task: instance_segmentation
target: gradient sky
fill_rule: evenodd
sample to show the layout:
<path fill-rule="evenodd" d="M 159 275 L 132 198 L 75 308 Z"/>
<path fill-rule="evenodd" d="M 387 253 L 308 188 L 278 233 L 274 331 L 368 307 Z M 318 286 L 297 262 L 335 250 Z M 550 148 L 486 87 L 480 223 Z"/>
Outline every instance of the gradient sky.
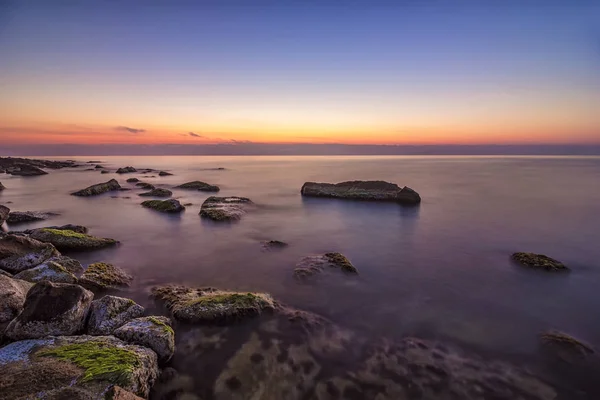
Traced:
<path fill-rule="evenodd" d="M 205 143 L 243 142 L 385 144 L 600 143 L 600 1 L 339 1 L 98 1 L 14 1 L 0 1 L 0 137 L 4 144 Z"/>

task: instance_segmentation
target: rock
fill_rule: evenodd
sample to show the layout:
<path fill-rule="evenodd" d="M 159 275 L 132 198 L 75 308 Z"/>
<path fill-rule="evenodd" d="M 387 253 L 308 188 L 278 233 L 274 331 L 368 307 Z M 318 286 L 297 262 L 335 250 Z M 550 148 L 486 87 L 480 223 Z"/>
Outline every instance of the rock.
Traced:
<path fill-rule="evenodd" d="M 181 205 L 179 201 L 174 199 L 167 200 L 150 200 L 142 202 L 141 205 L 144 207 L 152 209 L 157 211 L 169 213 L 178 213 L 184 211 L 185 207 Z"/>
<path fill-rule="evenodd" d="M 87 325 L 87 333 L 91 335 L 112 335 L 115 330 L 131 320 L 142 316 L 144 312 L 144 308 L 133 301 L 134 300 L 113 296 L 105 296 L 100 299 L 92 302 Z"/>
<path fill-rule="evenodd" d="M 252 203 L 250 199 L 241 197 L 221 197 L 211 196 L 205 200 L 201 207 L 199 215 L 204 218 L 208 218 L 215 221 L 228 221 L 239 220 L 245 212 L 244 206 Z"/>
<path fill-rule="evenodd" d="M 170 360 L 175 351 L 175 334 L 170 325 L 171 323 L 168 318 L 160 316 L 151 316 L 133 319 L 114 331 L 114 336 L 126 342 L 150 348 L 158 355 L 159 361 L 164 362 Z"/>
<path fill-rule="evenodd" d="M 154 197 L 170 197 L 173 193 L 169 190 L 161 188 L 156 188 L 148 192 L 147 192 L 139 194 L 139 196 Z"/>
<path fill-rule="evenodd" d="M 38 228 L 24 231 L 24 233 L 29 234 L 30 234 L 40 229 L 68 230 L 71 231 L 78 233 L 84 234 L 88 232 L 88 231 L 87 227 L 83 226 L 70 224 L 65 224 L 67 225 L 57 226 L 49 226 L 42 228 Z"/>
<path fill-rule="evenodd" d="M 26 236 L 8 234 L 0 237 L 0 269 L 13 273 L 18 273 L 24 270 L 32 268 L 44 262 L 53 257 L 60 255 L 56 248 L 51 244 L 38 241 Z"/>
<path fill-rule="evenodd" d="M 23 309 L 23 307 L 27 293 L 33 284 L 18 279 L 14 279 L 4 275 L 0 274 L 0 325 L 10 321 L 16 317 Z"/>
<path fill-rule="evenodd" d="M 121 289 L 129 286 L 134 278 L 120 268 L 110 264 L 100 262 L 98 263 L 90 264 L 80 278 L 79 283 L 81 285 L 92 290 L 98 290 Z"/>
<path fill-rule="evenodd" d="M 58 169 L 76 166 L 75 161 L 71 160 L 59 161 L 55 161 L 31 159 L 22 158 L 6 157 L 0 157 L 0 170 L 4 170 L 8 173 L 12 173 L 14 171 L 18 171 L 24 168 L 32 167 L 41 168 Z"/>
<path fill-rule="evenodd" d="M 4 185 L 3 187 L 3 185 L 0 181 L 0 191 L 4 190 L 5 189 L 6 189 Z"/>
<path fill-rule="evenodd" d="M 590 345 L 579 340 L 565 333 L 556 331 L 549 331 L 540 335 L 540 341 L 543 347 L 551 353 L 555 357 L 570 364 L 578 364 L 595 354 L 595 350 Z"/>
<path fill-rule="evenodd" d="M 64 230 L 45 228 L 34 230 L 30 237 L 39 241 L 53 244 L 58 250 L 90 250 L 103 248 L 116 245 L 118 243 L 116 240 L 109 238 L 101 238 L 68 230 Z"/>
<path fill-rule="evenodd" d="M 14 276 L 8 272 L 1 269 L 0 270 L 0 275 L 10 277 Z"/>
<path fill-rule="evenodd" d="M 121 187 L 116 179 L 112 179 L 108 181 L 103 183 L 93 185 L 86 188 L 70 194 L 75 196 L 79 196 L 83 197 L 99 195 L 106 192 L 119 190 Z"/>
<path fill-rule="evenodd" d="M 327 267 L 332 268 L 338 268 L 345 272 L 355 274 L 359 272 L 345 256 L 339 253 L 334 252 L 332 253 L 327 253 L 320 255 L 307 256 L 301 259 L 294 270 L 294 275 L 299 278 L 308 277 L 323 272 Z"/>
<path fill-rule="evenodd" d="M 95 166 L 95 169 L 100 169 L 104 168 L 102 165 L 98 164 Z"/>
<path fill-rule="evenodd" d="M 421 203 L 421 198 L 417 192 L 405 186 L 401 188 L 395 184 L 382 181 L 348 181 L 335 184 L 325 183 L 307 182 L 302 186 L 301 193 L 303 196 L 314 197 L 320 197 L 359 200 L 382 201 L 395 202 L 407 205 L 413 205 Z"/>
<path fill-rule="evenodd" d="M 35 283 L 45 281 L 59 283 L 77 283 L 77 277 L 74 275 L 58 263 L 51 261 L 46 261 L 45 263 L 41 264 L 36 267 L 22 271 L 14 276 L 14 278 Z"/>
<path fill-rule="evenodd" d="M 36 284 L 28 291 L 22 311 L 16 318 L 12 320 L 6 329 L 5 336 L 13 340 L 33 339 L 53 335 L 72 335 L 82 330 L 85 325 L 85 319 L 93 298 L 93 293 L 78 285 L 42 281 Z"/>
<path fill-rule="evenodd" d="M 567 271 L 570 269 L 562 263 L 545 255 L 530 253 L 519 252 L 512 255 L 512 259 L 521 265 L 524 266 L 537 269 L 542 269 L 548 271 Z"/>
<path fill-rule="evenodd" d="M 30 222 L 45 220 L 53 216 L 56 216 L 60 214 L 49 212 L 39 212 L 27 211 L 23 212 L 13 211 L 8 215 L 7 222 L 10 224 L 16 224 Z"/>
<path fill-rule="evenodd" d="M 115 393 L 112 386 L 116 385 L 145 399 L 149 395 L 150 389 L 158 375 L 157 355 L 151 350 L 143 347 L 127 344 L 113 336 L 85 336 L 70 336 L 48 337 L 43 339 L 19 341 L 0 348 L 0 386 L 5 399 L 37 399 L 40 393 L 58 391 L 67 397 L 53 397 L 62 400 L 87 399 L 84 395 L 91 392 L 93 400 L 106 399 L 105 393 Z"/>
<path fill-rule="evenodd" d="M 128 178 L 126 181 L 126 182 L 131 183 L 135 183 L 139 182 L 139 179 L 137 178 Z"/>
<path fill-rule="evenodd" d="M 108 390 L 105 395 L 106 399 L 115 400 L 144 400 L 144 399 L 120 387 L 115 385 Z"/>
<path fill-rule="evenodd" d="M 134 173 L 138 171 L 133 167 L 131 166 L 126 166 L 128 167 L 123 167 L 118 169 L 118 170 L 115 172 L 119 174 L 128 173 Z"/>
<path fill-rule="evenodd" d="M 0 206 L 0 225 L 2 225 L 7 219 L 10 214 L 10 210 L 8 207 L 1 205 Z"/>
<path fill-rule="evenodd" d="M 160 171 L 159 174 L 159 176 L 170 176 L 174 174 L 164 171 Z"/>
<path fill-rule="evenodd" d="M 101 174 L 107 174 L 111 172 L 107 170 L 103 170 L 102 169 Z"/>
<path fill-rule="evenodd" d="M 218 186 L 209 184 L 205 182 L 199 181 L 191 181 L 193 182 L 188 182 L 175 187 L 177 188 L 184 189 L 189 189 L 208 192 L 217 192 L 221 189 Z"/>
<path fill-rule="evenodd" d="M 266 241 L 262 242 L 263 246 L 263 249 L 268 250 L 276 249 L 280 249 L 284 248 L 288 246 L 288 244 L 284 242 L 276 240 L 268 240 L 270 241 Z"/>
<path fill-rule="evenodd" d="M 75 274 L 81 273 L 84 269 L 81 263 L 77 260 L 66 256 L 61 255 L 59 256 L 53 257 L 47 260 L 45 263 L 52 262 L 58 264 L 69 272 Z M 40 266 L 42 265 L 44 264 L 40 264 Z"/>
<path fill-rule="evenodd" d="M 48 173 L 37 167 L 30 165 L 21 164 L 16 168 L 12 170 L 9 171 L 10 174 L 18 176 L 36 176 L 48 174 Z"/>
<path fill-rule="evenodd" d="M 219 323 L 258 315 L 264 310 L 273 310 L 275 306 L 273 299 L 267 294 L 262 293 L 238 292 L 223 291 L 212 288 L 193 288 L 167 285 L 153 288 L 152 293 L 153 298 L 165 302 L 176 320 L 192 323 L 198 322 L 209 323 Z"/>
<path fill-rule="evenodd" d="M 155 189 L 155 186 L 151 184 L 144 182 L 140 182 L 135 185 L 142 188 L 142 189 L 151 190 Z"/>

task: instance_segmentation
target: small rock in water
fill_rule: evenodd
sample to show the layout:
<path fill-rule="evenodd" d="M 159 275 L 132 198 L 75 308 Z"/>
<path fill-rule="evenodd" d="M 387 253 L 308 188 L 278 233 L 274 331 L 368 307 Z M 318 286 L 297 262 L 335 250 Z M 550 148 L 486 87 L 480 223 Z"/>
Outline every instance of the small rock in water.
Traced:
<path fill-rule="evenodd" d="M 307 256 L 301 259 L 294 271 L 294 275 L 299 278 L 304 278 L 323 272 L 328 268 L 338 268 L 344 272 L 356 274 L 358 271 L 346 257 L 340 253 L 333 252 L 331 253 L 326 253 L 321 255 Z"/>
<path fill-rule="evenodd" d="M 16 224 L 30 222 L 45 220 L 54 216 L 57 216 L 61 214 L 49 212 L 44 212 L 24 211 L 26 212 L 12 211 L 7 218 L 7 222 L 11 224 Z"/>
<path fill-rule="evenodd" d="M 148 192 L 147 192 L 139 194 L 139 196 L 154 197 L 170 197 L 173 193 L 169 190 L 161 188 L 156 188 Z"/>
<path fill-rule="evenodd" d="M 174 174 L 164 171 L 160 171 L 159 174 L 159 176 L 170 176 Z"/>
<path fill-rule="evenodd" d="M 556 260 L 544 255 L 532 253 L 519 252 L 512 255 L 512 259 L 521 265 L 532 268 L 538 269 L 542 269 L 548 271 L 567 271 L 570 269 L 562 263 Z"/>
<path fill-rule="evenodd" d="M 168 317 L 158 316 L 150 316 L 133 319 L 114 331 L 114 336 L 128 343 L 134 344 L 150 348 L 158 355 L 159 361 L 164 362 L 170 360 L 174 353 L 175 349 L 175 334 L 171 326 L 171 322 Z"/>
<path fill-rule="evenodd" d="M 63 230 L 46 228 L 43 228 L 32 231 L 30 237 L 39 241 L 53 244 L 58 250 L 69 250 L 73 251 L 82 250 L 91 250 L 103 248 L 116 245 L 118 243 L 116 240 L 109 238 L 102 238 L 89 235 L 68 230 Z"/>
<path fill-rule="evenodd" d="M 90 186 L 86 188 L 70 194 L 84 197 L 98 195 L 109 191 L 118 190 L 121 188 L 117 180 L 113 179 L 106 182 Z"/>
<path fill-rule="evenodd" d="M 142 206 L 148 208 L 161 212 L 170 213 L 178 213 L 184 211 L 185 207 L 181 205 L 179 201 L 174 199 L 167 200 L 151 200 L 145 201 L 141 203 Z"/>
<path fill-rule="evenodd" d="M 195 190 L 209 192 L 217 192 L 221 190 L 218 186 L 209 184 L 205 182 L 199 181 L 191 181 L 193 182 L 189 182 L 176 186 L 175 188 Z"/>
<path fill-rule="evenodd" d="M 95 166 L 95 169 L 100 169 L 105 168 L 101 165 L 99 164 Z"/>
<path fill-rule="evenodd" d="M 143 189 L 150 190 L 155 189 L 155 186 L 149 183 L 144 182 L 140 182 L 135 185 L 136 186 L 141 187 Z"/>
<path fill-rule="evenodd" d="M 118 169 L 118 170 L 115 172 L 119 174 L 128 173 L 134 173 L 138 171 L 133 167 L 131 166 L 126 166 L 128 167 L 123 167 Z"/>
<path fill-rule="evenodd" d="M 402 188 L 395 184 L 383 181 L 348 181 L 335 184 L 327 183 L 306 182 L 302 187 L 301 192 L 302 196 L 315 197 L 336 198 L 340 199 L 357 200 L 382 201 L 395 202 L 406 205 L 415 205 L 420 203 L 421 199 L 418 193 L 412 189 L 405 186 Z"/>
<path fill-rule="evenodd" d="M 279 249 L 284 248 L 288 246 L 288 244 L 284 242 L 276 240 L 268 240 L 270 241 L 266 241 L 262 242 L 264 250 Z"/>
<path fill-rule="evenodd" d="M 128 178 L 126 181 L 126 182 L 131 183 L 135 183 L 139 182 L 139 179 L 137 178 Z"/>
<path fill-rule="evenodd" d="M 144 312 L 144 308 L 130 299 L 108 295 L 92 302 L 87 325 L 87 333 L 91 335 L 112 335 L 115 330 L 131 320 L 143 316 Z"/>
<path fill-rule="evenodd" d="M 120 268 L 108 263 L 99 262 L 89 265 L 82 275 L 79 280 L 79 284 L 92 290 L 101 290 L 120 289 L 129 287 L 133 280 L 132 276 L 128 274 Z"/>
<path fill-rule="evenodd" d="M 111 172 L 107 170 L 103 170 L 102 169 L 101 174 L 107 174 Z"/>
<path fill-rule="evenodd" d="M 242 197 L 237 197 L 233 196 L 229 197 L 221 197 L 211 196 L 205 200 L 201 207 L 199 215 L 202 217 L 217 221 L 232 221 L 241 219 L 242 215 L 245 214 L 245 206 L 253 203 L 250 199 Z"/>

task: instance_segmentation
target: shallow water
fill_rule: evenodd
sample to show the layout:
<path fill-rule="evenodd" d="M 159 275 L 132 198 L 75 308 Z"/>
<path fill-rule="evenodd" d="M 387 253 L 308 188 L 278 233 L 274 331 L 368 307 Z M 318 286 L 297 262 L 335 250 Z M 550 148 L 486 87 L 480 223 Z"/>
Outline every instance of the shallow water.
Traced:
<path fill-rule="evenodd" d="M 600 294 L 600 247 L 597 242 L 600 219 L 600 157 L 440 157 L 100 157 L 112 169 L 128 165 L 168 170 L 175 175 L 160 177 L 156 174 L 103 174 L 78 168 L 50 171 L 49 175 L 28 178 L 0 175 L 0 181 L 8 188 L 0 193 L 0 202 L 15 211 L 50 211 L 62 213 L 50 221 L 7 227 L 16 230 L 69 223 L 87 226 L 92 234 L 121 240 L 118 248 L 74 255 L 83 262 L 107 261 L 121 266 L 136 277 L 128 295 L 143 305 L 149 305 L 148 293 L 153 284 L 174 283 L 267 292 L 280 301 L 300 309 L 312 311 L 365 336 L 395 338 L 411 335 L 450 342 L 489 357 L 526 362 L 539 359 L 538 333 L 549 328 L 565 331 L 593 344 L 600 344 Z M 165 215 L 141 207 L 140 189 L 124 181 L 132 176 L 166 189 L 196 179 L 221 186 L 220 195 L 247 196 L 257 204 L 237 223 L 221 224 L 199 219 L 198 211 L 209 193 L 172 189 L 180 203 L 192 203 L 181 216 Z M 417 208 L 398 205 L 302 198 L 299 190 L 305 181 L 335 182 L 360 179 L 385 180 L 417 189 L 424 202 Z M 336 250 L 346 255 L 361 272 L 357 278 L 335 273 L 307 283 L 295 281 L 292 271 L 301 256 Z M 555 275 L 526 270 L 512 264 L 509 258 L 514 251 L 540 252 L 560 260 L 572 268 L 572 273 Z M 68 196 L 69 192 L 112 178 L 133 190 L 86 198 Z M 282 250 L 265 252 L 259 242 L 272 239 L 288 242 L 290 246 Z M 209 170 L 220 166 L 227 170 Z"/>

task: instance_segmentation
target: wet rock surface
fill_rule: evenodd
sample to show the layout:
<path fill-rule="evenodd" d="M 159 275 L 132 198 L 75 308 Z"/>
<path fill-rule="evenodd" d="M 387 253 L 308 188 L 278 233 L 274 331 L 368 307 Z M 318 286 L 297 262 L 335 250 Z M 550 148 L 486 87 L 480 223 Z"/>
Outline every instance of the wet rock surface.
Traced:
<path fill-rule="evenodd" d="M 232 221 L 239 220 L 246 212 L 246 206 L 253 204 L 251 200 L 247 198 L 234 196 L 226 197 L 221 197 L 211 196 L 203 202 L 199 215 L 204 218 L 210 219 L 214 221 Z"/>
<path fill-rule="evenodd" d="M 172 328 L 170 319 L 162 316 L 151 316 L 133 319 L 114 331 L 114 336 L 126 342 L 150 348 L 157 354 L 160 362 L 165 362 L 172 358 L 175 351 L 175 334 Z"/>
<path fill-rule="evenodd" d="M 81 190 L 71 193 L 71 194 L 75 196 L 86 197 L 99 195 L 111 191 L 115 191 L 121 189 L 121 187 L 116 179 L 111 179 L 109 181 L 93 185 Z"/>
<path fill-rule="evenodd" d="M 53 244 L 57 249 L 69 251 L 84 250 L 93 250 L 113 246 L 119 243 L 115 240 L 110 238 L 101 238 L 69 230 L 64 230 L 45 228 L 44 228 L 33 231 L 30 236 L 30 237 L 41 242 Z"/>
<path fill-rule="evenodd" d="M 139 194 L 139 196 L 152 197 L 169 197 L 173 194 L 170 190 L 162 188 L 155 188 L 148 192 L 143 193 Z"/>
<path fill-rule="evenodd" d="M 135 183 L 139 182 L 139 179 L 137 178 L 128 178 L 126 181 L 126 182 L 131 183 Z"/>
<path fill-rule="evenodd" d="M 77 283 L 77 279 L 75 275 L 58 263 L 50 260 L 33 268 L 22 271 L 14 276 L 14 278 L 23 280 L 34 283 L 45 281 L 59 283 Z"/>
<path fill-rule="evenodd" d="M 512 255 L 512 259 L 519 264 L 526 267 L 554 272 L 565 272 L 569 270 L 569 268 L 559 261 L 544 255 L 532 253 L 519 252 Z"/>
<path fill-rule="evenodd" d="M 191 181 L 193 182 L 189 182 L 176 186 L 175 188 L 195 190 L 209 192 L 217 192 L 221 189 L 218 186 L 209 184 L 205 182 L 199 181 Z"/>
<path fill-rule="evenodd" d="M 143 182 L 138 182 L 135 186 L 142 188 L 142 189 L 151 190 L 155 189 L 155 186 L 149 183 Z"/>
<path fill-rule="evenodd" d="M 142 202 L 141 204 L 143 207 L 152 209 L 160 212 L 169 213 L 179 213 L 185 210 L 185 207 L 181 205 L 180 201 L 173 199 L 167 200 L 150 200 Z"/>
<path fill-rule="evenodd" d="M 335 184 L 327 183 L 307 182 L 302 186 L 301 195 L 309 197 L 316 197 L 333 198 L 353 200 L 378 201 L 396 202 L 401 204 L 410 205 L 415 205 L 420 203 L 421 199 L 418 193 L 410 188 L 406 187 L 401 188 L 395 184 L 383 181 L 348 181 Z"/>
<path fill-rule="evenodd" d="M 142 316 L 144 312 L 144 308 L 130 299 L 114 296 L 107 295 L 98 300 L 94 300 L 91 305 L 87 326 L 87 333 L 91 335 L 112 335 L 115 330 L 131 320 Z"/>
<path fill-rule="evenodd" d="M 129 287 L 133 279 L 133 277 L 120 268 L 111 264 L 99 262 L 99 263 L 90 264 L 79 279 L 79 284 L 91 290 L 108 290 L 113 289 L 115 290 Z"/>
<path fill-rule="evenodd" d="M 60 255 L 56 248 L 51 244 L 42 242 L 26 236 L 10 234 L 0 235 L 0 268 L 14 274 L 34 267 L 52 258 Z"/>
<path fill-rule="evenodd" d="M 164 171 L 160 171 L 159 174 L 159 176 L 171 176 L 174 174 Z"/>
<path fill-rule="evenodd" d="M 294 275 L 298 278 L 305 278 L 325 272 L 330 269 L 338 269 L 346 273 L 354 274 L 358 273 L 357 269 L 354 266 L 345 256 L 340 253 L 331 252 L 319 255 L 313 255 L 304 257 L 296 264 L 296 268 L 294 270 Z"/>
<path fill-rule="evenodd" d="M 33 284 L 18 279 L 14 279 L 0 273 L 0 324 L 2 324 L 10 321 L 20 313 L 23 309 L 23 307 L 27 293 Z"/>
<path fill-rule="evenodd" d="M 119 174 L 130 173 L 134 173 L 138 171 L 133 167 L 131 166 L 126 166 L 128 167 L 123 167 L 118 169 L 118 170 L 115 172 Z"/>
<path fill-rule="evenodd" d="M 48 219 L 59 214 L 50 212 L 46 212 L 24 211 L 26 212 L 13 211 L 8 215 L 7 222 L 10 224 L 15 224 L 31 222 L 40 221 Z"/>

